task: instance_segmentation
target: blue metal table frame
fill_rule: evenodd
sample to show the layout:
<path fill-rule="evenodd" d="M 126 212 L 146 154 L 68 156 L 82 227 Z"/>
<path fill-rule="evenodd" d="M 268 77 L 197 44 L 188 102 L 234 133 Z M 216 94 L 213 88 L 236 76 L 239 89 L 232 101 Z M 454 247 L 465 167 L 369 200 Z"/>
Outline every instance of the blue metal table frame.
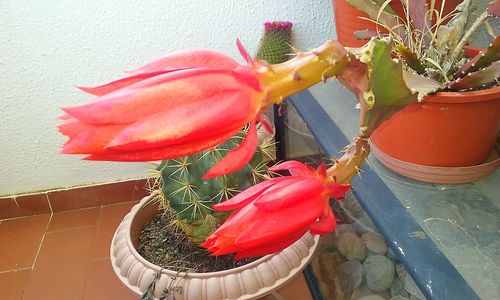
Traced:
<path fill-rule="evenodd" d="M 470 286 L 407 211 L 396 197 L 376 173 L 370 168 L 364 165 L 362 178 L 357 177 L 352 182 L 354 194 L 387 242 L 397 258 L 405 267 L 427 299 L 464 299 L 471 300 L 479 298 Z M 305 91 L 290 97 L 288 103 L 293 105 L 312 133 L 325 154 L 330 157 L 336 156 L 350 142 L 309 91 Z M 318 290 L 314 286 L 314 282 L 310 282 L 312 292 L 315 297 L 319 296 Z M 312 273 L 311 269 L 305 269 L 306 276 Z"/>

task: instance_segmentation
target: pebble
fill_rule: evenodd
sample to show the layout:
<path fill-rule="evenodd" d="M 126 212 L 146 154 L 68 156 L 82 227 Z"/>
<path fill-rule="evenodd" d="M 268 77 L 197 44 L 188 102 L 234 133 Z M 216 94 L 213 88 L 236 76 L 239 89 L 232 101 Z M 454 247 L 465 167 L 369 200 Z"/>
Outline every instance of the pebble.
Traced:
<path fill-rule="evenodd" d="M 365 245 L 368 250 L 376 254 L 383 255 L 388 251 L 388 248 L 383 239 L 377 234 L 373 232 L 365 232 L 361 237 L 361 239 Z"/>
<path fill-rule="evenodd" d="M 359 261 L 355 260 L 350 260 L 343 263 L 338 267 L 337 272 L 337 279 L 344 293 L 349 293 L 351 292 L 361 285 L 363 277 L 363 270 L 362 265 Z"/>
<path fill-rule="evenodd" d="M 405 289 L 404 290 L 404 285 L 402 280 L 396 277 L 393 281 L 390 288 L 391 297 L 402 296 L 400 297 L 408 298 L 409 296 Z"/>
<path fill-rule="evenodd" d="M 414 281 L 408 273 L 405 280 L 405 282 L 404 287 L 407 292 L 412 295 L 410 295 L 410 299 L 413 297 L 417 299 L 424 300 L 426 299 Z"/>
<path fill-rule="evenodd" d="M 397 263 L 395 268 L 396 270 L 396 272 L 400 280 L 401 279 L 403 282 L 406 278 L 407 274 L 407 272 L 403 265 L 399 263 Z"/>
<path fill-rule="evenodd" d="M 337 247 L 340 253 L 349 260 L 356 260 L 363 261 L 366 256 L 366 249 L 364 244 L 358 236 L 354 233 L 346 232 L 347 233 L 340 234 L 337 241 Z"/>
<path fill-rule="evenodd" d="M 356 299 L 359 300 L 385 300 L 387 299 L 382 296 L 377 294 L 368 294 L 370 295 L 365 295 L 358 298 Z"/>
<path fill-rule="evenodd" d="M 343 259 L 340 254 L 336 253 L 338 252 L 333 252 L 325 251 L 320 254 L 319 259 L 320 264 L 319 265 L 323 274 L 327 277 L 328 277 L 328 280 L 333 282 L 335 280 L 335 276 L 336 270 L 341 263 L 342 263 Z"/>
<path fill-rule="evenodd" d="M 349 211 L 353 217 L 358 218 L 359 218 L 363 217 L 364 213 L 364 212 L 362 208 L 357 200 L 352 193 L 348 193 L 342 202 L 343 206 L 343 208 Z"/>
<path fill-rule="evenodd" d="M 391 260 L 384 256 L 380 255 L 372 255 L 367 258 L 363 264 L 366 274 L 366 282 L 369 289 L 376 292 L 382 292 L 390 287 L 394 277 L 395 269 L 394 264 Z"/>
<path fill-rule="evenodd" d="M 355 233 L 355 229 L 354 229 L 353 225 L 349 224 L 340 224 L 336 226 L 335 233 L 337 237 L 343 233 L 349 232 L 350 233 Z"/>

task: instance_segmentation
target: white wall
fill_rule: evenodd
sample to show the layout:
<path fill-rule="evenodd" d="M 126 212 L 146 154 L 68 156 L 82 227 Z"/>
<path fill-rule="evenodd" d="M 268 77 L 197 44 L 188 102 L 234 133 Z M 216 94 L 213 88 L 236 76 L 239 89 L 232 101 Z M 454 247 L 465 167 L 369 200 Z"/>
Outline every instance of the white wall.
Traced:
<path fill-rule="evenodd" d="M 59 148 L 65 140 L 56 130 L 57 118 L 61 113 L 58 108 L 83 103 L 92 99 L 76 89 L 74 85 L 93 85 L 110 81 L 122 75 L 121 71 L 137 67 L 170 51 L 185 48 L 211 48 L 238 57 L 234 42 L 238 36 L 253 54 L 262 30 L 262 23 L 267 20 L 288 20 L 293 21 L 298 47 L 311 48 L 334 36 L 331 0 L 284 0 L 278 1 L 236 0 L 203 1 L 199 0 L 138 0 L 132 1 L 104 0 L 35 0 L 27 1 L 1 0 L 0 8 L 0 196 L 93 183 L 140 177 L 146 175 L 147 163 L 106 163 L 81 161 L 79 156 L 58 155 Z"/>

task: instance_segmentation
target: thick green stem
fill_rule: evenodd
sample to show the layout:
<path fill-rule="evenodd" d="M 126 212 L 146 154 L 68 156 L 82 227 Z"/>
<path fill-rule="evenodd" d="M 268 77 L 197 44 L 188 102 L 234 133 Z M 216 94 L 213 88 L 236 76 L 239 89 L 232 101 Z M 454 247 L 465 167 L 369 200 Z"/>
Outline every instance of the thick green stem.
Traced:
<path fill-rule="evenodd" d="M 274 103 L 281 103 L 286 97 L 308 88 L 328 78 L 336 76 L 344 67 L 347 62 L 347 52 L 342 45 L 337 42 L 329 40 L 319 47 L 309 51 L 297 53 L 296 57 L 286 62 L 280 64 L 268 65 L 258 61 L 257 72 L 261 86 L 267 94 L 266 100 L 263 106 L 268 106 Z"/>
<path fill-rule="evenodd" d="M 461 52 L 463 48 L 469 41 L 473 33 L 485 22 L 488 17 L 489 16 L 487 12 L 483 12 L 476 20 L 469 29 L 463 36 L 453 51 L 450 57 L 450 61 L 454 62 L 458 56 Z"/>

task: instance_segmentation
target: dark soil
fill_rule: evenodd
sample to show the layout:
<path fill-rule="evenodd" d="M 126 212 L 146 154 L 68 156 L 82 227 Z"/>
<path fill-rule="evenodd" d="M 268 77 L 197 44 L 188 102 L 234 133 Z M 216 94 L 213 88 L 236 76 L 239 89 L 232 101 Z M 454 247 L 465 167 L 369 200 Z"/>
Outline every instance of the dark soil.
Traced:
<path fill-rule="evenodd" d="M 180 272 L 200 272 L 198 273 L 221 271 L 241 266 L 256 260 L 257 258 L 237 260 L 233 260 L 233 255 L 215 256 L 210 256 L 206 250 L 191 243 L 184 233 L 170 224 L 175 216 L 171 213 L 160 213 L 148 223 L 145 226 L 141 232 L 138 252 L 148 261 L 164 268 Z"/>

